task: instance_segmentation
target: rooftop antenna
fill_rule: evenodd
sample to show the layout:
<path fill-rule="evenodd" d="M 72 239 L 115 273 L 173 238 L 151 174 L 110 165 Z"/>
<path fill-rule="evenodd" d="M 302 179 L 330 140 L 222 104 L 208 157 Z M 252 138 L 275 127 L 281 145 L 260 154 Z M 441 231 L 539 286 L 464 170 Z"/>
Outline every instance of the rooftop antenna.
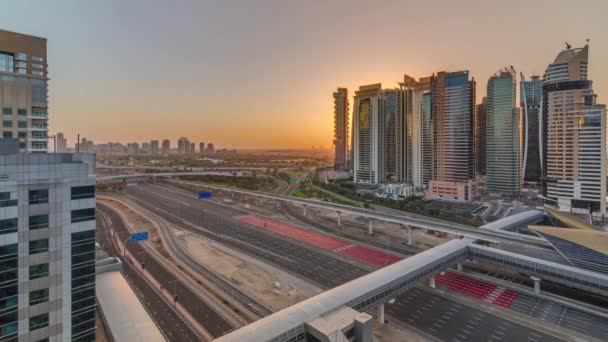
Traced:
<path fill-rule="evenodd" d="M 571 49 L 571 46 L 567 41 L 565 42 L 567 49 Z"/>

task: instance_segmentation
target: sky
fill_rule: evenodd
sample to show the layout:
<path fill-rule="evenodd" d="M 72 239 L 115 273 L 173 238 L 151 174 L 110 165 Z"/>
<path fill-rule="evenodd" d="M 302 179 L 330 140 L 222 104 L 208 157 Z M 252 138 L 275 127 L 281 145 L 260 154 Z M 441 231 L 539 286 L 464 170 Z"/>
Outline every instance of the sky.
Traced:
<path fill-rule="evenodd" d="M 178 137 L 184 136 L 195 142 L 212 142 L 220 148 L 290 148 L 331 147 L 333 136 L 333 92 L 336 87 L 348 87 L 350 96 L 361 85 L 381 82 L 385 88 L 394 88 L 405 74 L 418 78 L 440 71 L 468 70 L 477 82 L 477 103 L 486 91 L 487 79 L 499 69 L 512 65 L 527 76 L 542 73 L 568 41 L 574 46 L 581 46 L 590 38 L 590 75 L 600 103 L 608 103 L 608 20 L 608 1 L 516 0 L 503 1 L 469 0 L 454 1 L 364 0 L 220 0 L 214 1 L 192 0 L 0 0 L 0 28 L 48 38 L 50 133 L 65 132 L 71 145 L 78 134 L 99 143 L 111 141 L 127 142 L 169 138 L 175 146 Z"/>

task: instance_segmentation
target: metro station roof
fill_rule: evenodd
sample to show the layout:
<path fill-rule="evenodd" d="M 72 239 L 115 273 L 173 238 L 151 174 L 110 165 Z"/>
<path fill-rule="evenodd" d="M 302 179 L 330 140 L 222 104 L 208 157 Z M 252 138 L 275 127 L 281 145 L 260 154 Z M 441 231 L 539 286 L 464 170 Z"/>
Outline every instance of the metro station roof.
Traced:
<path fill-rule="evenodd" d="M 536 232 L 544 238 L 571 264 L 578 267 L 602 273 L 608 273 L 608 232 L 598 231 L 540 226 L 530 226 L 529 228 Z"/>
<path fill-rule="evenodd" d="M 121 273 L 115 271 L 98 274 L 96 278 L 96 294 L 102 316 L 114 341 L 147 342 L 166 341 L 156 325 L 151 318 Z"/>

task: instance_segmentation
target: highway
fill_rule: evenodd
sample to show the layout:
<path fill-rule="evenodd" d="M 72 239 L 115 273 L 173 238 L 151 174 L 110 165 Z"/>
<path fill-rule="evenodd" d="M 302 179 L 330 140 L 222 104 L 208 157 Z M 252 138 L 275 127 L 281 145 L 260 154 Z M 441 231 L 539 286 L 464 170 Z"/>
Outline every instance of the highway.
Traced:
<path fill-rule="evenodd" d="M 170 187 L 147 184 L 142 184 L 127 187 L 126 192 L 128 196 L 142 206 L 167 220 L 183 226 L 202 235 L 300 276 L 326 289 L 332 288 L 368 273 L 366 269 L 323 253 L 314 247 L 304 245 L 232 219 L 234 216 L 248 214 L 247 212 L 208 201 L 197 200 L 194 195 Z M 473 341 L 558 341 L 559 339 L 484 311 L 467 306 L 419 288 L 404 293 L 396 298 L 396 303 L 387 307 L 386 311 L 389 316 L 398 319 L 400 324 L 412 326 L 420 331 L 444 340 L 466 341 L 467 339 L 458 339 L 459 334 Z M 471 330 L 468 326 L 475 326 L 475 322 L 480 328 Z"/>
<path fill-rule="evenodd" d="M 165 180 L 171 183 L 191 185 L 212 189 L 237 193 L 290 203 L 309 207 L 346 213 L 380 221 L 388 222 L 444 232 L 456 235 L 464 236 L 488 242 L 497 243 L 503 241 L 528 245 L 546 247 L 548 243 L 543 239 L 538 237 L 505 231 L 497 230 L 481 230 L 477 228 L 437 219 L 416 214 L 404 212 L 399 215 L 385 211 L 381 212 L 368 209 L 333 203 L 291 197 L 279 195 L 273 195 L 256 191 L 245 190 L 222 186 L 195 182 L 172 180 Z"/>
<path fill-rule="evenodd" d="M 123 274 L 135 293 L 138 294 L 140 300 L 154 321 L 168 341 L 174 340 L 174 337 L 179 336 L 181 341 L 199 341 L 200 339 L 196 334 L 177 314 L 172 307 L 171 307 L 164 301 L 160 297 L 134 267 L 130 262 L 123 262 Z M 101 219 L 102 214 L 98 211 L 97 225 L 98 229 L 97 238 L 100 244 L 108 254 L 115 257 L 120 255 L 113 244 L 110 242 L 109 231 L 105 220 Z"/>
<path fill-rule="evenodd" d="M 220 289 L 226 294 L 236 300 L 246 308 L 261 317 L 271 314 L 272 310 L 267 307 L 262 303 L 243 292 L 237 287 L 233 285 L 222 277 L 218 275 L 201 264 L 181 247 L 170 227 L 167 226 L 164 220 L 155 218 L 155 214 L 150 213 L 147 218 L 154 221 L 159 227 L 163 240 L 170 250 L 172 254 L 194 271 L 201 275 Z"/>
<path fill-rule="evenodd" d="M 141 244 L 135 243 L 127 243 L 127 248 L 131 255 L 142 256 L 145 265 L 145 269 L 159 282 L 164 285 L 165 291 L 177 292 L 178 300 L 181 304 L 189 313 L 195 319 L 214 337 L 219 337 L 230 331 L 234 328 L 231 323 L 225 319 L 210 306 L 199 298 L 192 290 L 157 261 L 155 256 L 151 255 Z M 130 235 L 121 217 L 112 209 L 98 202 L 97 209 L 109 218 L 112 227 L 121 241 L 125 241 Z"/>

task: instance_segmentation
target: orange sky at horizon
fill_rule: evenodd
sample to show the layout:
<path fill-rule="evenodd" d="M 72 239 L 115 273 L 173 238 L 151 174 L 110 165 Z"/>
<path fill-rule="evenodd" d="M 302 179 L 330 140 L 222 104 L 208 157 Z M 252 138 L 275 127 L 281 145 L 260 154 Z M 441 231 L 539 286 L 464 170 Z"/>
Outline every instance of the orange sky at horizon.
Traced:
<path fill-rule="evenodd" d="M 50 133 L 63 132 L 72 146 L 78 134 L 98 143 L 171 139 L 173 147 L 183 135 L 197 144 L 212 142 L 220 148 L 290 148 L 331 147 L 333 138 L 333 93 L 337 87 L 347 87 L 352 106 L 352 96 L 361 84 L 382 83 L 384 88 L 396 88 L 404 73 L 417 78 L 441 71 L 469 70 L 477 82 L 477 103 L 484 96 L 487 79 L 499 69 L 512 65 L 528 77 L 534 73 L 541 75 L 567 41 L 577 48 L 590 39 L 589 73 L 600 103 L 608 103 L 608 45 L 604 38 L 608 28 L 603 17 L 608 9 L 608 2 L 599 0 L 512 1 L 496 3 L 478 0 L 422 2 L 402 1 L 371 2 L 362 0 L 294 1 L 287 5 L 279 0 L 209 2 L 192 0 L 145 0 L 89 2 L 62 0 L 52 2 L 24 1 L 6 3 L 0 17 L 4 29 L 48 38 Z M 30 20 L 21 20 L 21 13 L 28 13 Z"/>

